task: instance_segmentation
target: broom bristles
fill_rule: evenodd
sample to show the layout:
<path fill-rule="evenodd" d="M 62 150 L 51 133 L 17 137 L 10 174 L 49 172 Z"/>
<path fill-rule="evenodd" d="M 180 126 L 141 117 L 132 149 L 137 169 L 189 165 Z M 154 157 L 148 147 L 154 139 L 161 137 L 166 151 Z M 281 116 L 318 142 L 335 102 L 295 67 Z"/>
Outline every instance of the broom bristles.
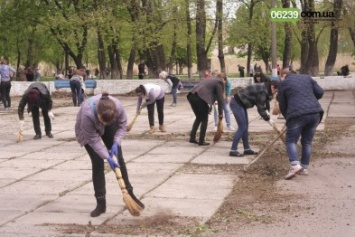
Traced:
<path fill-rule="evenodd" d="M 219 120 L 217 130 L 215 134 L 214 135 L 213 140 L 214 142 L 218 142 L 221 138 L 223 131 L 223 125 L 222 120 Z"/>
<path fill-rule="evenodd" d="M 19 143 L 23 141 L 23 137 L 22 132 L 19 132 L 17 138 L 17 142 Z"/>
<path fill-rule="evenodd" d="M 125 185 L 121 172 L 119 168 L 115 168 L 114 173 L 115 171 L 117 181 L 122 192 L 123 198 L 123 200 L 128 210 L 132 216 L 140 216 L 140 213 L 143 209 L 131 196 L 128 192 Z"/>

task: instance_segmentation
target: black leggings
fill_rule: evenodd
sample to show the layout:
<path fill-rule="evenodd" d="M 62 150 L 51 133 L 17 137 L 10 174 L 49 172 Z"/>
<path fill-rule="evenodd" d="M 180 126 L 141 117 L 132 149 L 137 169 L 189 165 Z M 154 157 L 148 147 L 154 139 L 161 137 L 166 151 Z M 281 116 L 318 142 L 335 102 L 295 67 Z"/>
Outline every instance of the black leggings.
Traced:
<path fill-rule="evenodd" d="M 101 197 L 106 195 L 106 187 L 105 174 L 104 159 L 99 156 L 89 145 L 85 145 L 85 149 L 86 149 L 90 157 L 92 164 L 92 175 L 93 185 L 95 193 L 95 197 Z M 107 149 L 110 150 L 113 144 L 114 138 L 119 125 L 113 124 L 105 127 L 104 135 L 101 137 Z M 128 191 L 133 190 L 132 186 L 129 181 L 128 175 L 125 163 L 122 153 L 121 147 L 119 147 L 118 157 L 118 161 L 124 182 Z"/>
<path fill-rule="evenodd" d="M 11 107 L 11 101 L 10 94 L 11 86 L 12 86 L 10 81 L 8 82 L 1 82 L 1 87 L 0 85 L 1 91 L 1 96 L 2 98 L 1 97 L 4 107 L 4 108 Z"/>
<path fill-rule="evenodd" d="M 203 100 L 196 94 L 189 93 L 187 97 L 187 98 L 196 117 L 191 130 L 190 137 L 191 141 L 196 139 L 196 135 L 198 128 L 201 124 L 199 141 L 202 142 L 205 140 L 205 136 L 208 124 L 209 107 L 207 103 Z"/>
<path fill-rule="evenodd" d="M 155 104 L 157 104 L 157 109 L 158 115 L 159 125 L 163 125 L 164 123 L 164 97 L 160 99 L 155 101 L 155 103 L 149 104 L 147 106 L 148 116 L 149 124 L 150 126 L 154 126 L 155 122 L 154 121 L 154 112 Z"/>

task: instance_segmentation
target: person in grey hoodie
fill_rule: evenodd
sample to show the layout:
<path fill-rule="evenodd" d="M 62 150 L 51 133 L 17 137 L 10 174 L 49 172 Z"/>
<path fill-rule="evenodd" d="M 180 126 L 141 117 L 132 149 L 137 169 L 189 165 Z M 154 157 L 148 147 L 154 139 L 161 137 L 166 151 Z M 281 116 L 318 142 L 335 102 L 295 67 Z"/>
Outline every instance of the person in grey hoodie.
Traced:
<path fill-rule="evenodd" d="M 106 212 L 106 187 L 104 161 L 106 159 L 112 169 L 119 168 L 121 171 L 124 182 L 128 192 L 133 199 L 144 209 L 144 205 L 133 195 L 133 188 L 129 181 L 127 170 L 122 153 L 121 144 L 126 132 L 127 119 L 125 110 L 119 100 L 105 93 L 93 96 L 84 101 L 77 115 L 75 127 L 75 132 L 78 143 L 82 146 L 84 146 L 90 157 L 92 165 L 92 172 L 93 184 L 97 206 L 91 213 L 91 217 L 96 217 Z M 118 164 L 112 157 L 113 154 L 118 158 Z"/>

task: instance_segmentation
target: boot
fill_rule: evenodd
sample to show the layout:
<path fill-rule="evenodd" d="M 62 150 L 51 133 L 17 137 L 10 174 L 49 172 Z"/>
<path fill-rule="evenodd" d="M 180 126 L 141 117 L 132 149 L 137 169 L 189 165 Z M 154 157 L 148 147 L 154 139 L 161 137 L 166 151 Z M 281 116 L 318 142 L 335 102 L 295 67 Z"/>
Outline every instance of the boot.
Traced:
<path fill-rule="evenodd" d="M 153 134 L 156 130 L 155 126 L 151 126 L 149 131 L 147 131 L 151 134 Z"/>
<path fill-rule="evenodd" d="M 166 129 L 164 125 L 159 125 L 159 130 L 162 132 L 166 132 Z"/>
<path fill-rule="evenodd" d="M 35 140 L 41 139 L 41 134 L 37 134 L 32 138 Z"/>
<path fill-rule="evenodd" d="M 96 208 L 92 211 L 90 215 L 92 216 L 90 217 L 96 217 L 106 212 L 106 201 L 105 196 L 101 196 L 96 198 L 97 202 L 97 204 Z"/>

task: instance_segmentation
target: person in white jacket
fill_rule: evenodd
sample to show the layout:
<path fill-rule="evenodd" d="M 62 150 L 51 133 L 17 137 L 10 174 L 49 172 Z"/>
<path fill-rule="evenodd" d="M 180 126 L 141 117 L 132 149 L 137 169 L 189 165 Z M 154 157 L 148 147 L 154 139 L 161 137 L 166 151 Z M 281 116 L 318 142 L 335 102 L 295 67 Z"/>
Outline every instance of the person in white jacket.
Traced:
<path fill-rule="evenodd" d="M 147 106 L 149 124 L 150 128 L 149 133 L 151 134 L 155 132 L 156 131 L 154 117 L 154 110 L 155 105 L 156 103 L 157 107 L 159 126 L 159 130 L 162 132 L 166 132 L 166 130 L 164 124 L 164 104 L 165 94 L 161 86 L 155 84 L 149 83 L 147 84 L 141 85 L 135 89 L 135 93 L 138 95 L 137 108 L 137 113 L 140 113 L 141 109 Z"/>

